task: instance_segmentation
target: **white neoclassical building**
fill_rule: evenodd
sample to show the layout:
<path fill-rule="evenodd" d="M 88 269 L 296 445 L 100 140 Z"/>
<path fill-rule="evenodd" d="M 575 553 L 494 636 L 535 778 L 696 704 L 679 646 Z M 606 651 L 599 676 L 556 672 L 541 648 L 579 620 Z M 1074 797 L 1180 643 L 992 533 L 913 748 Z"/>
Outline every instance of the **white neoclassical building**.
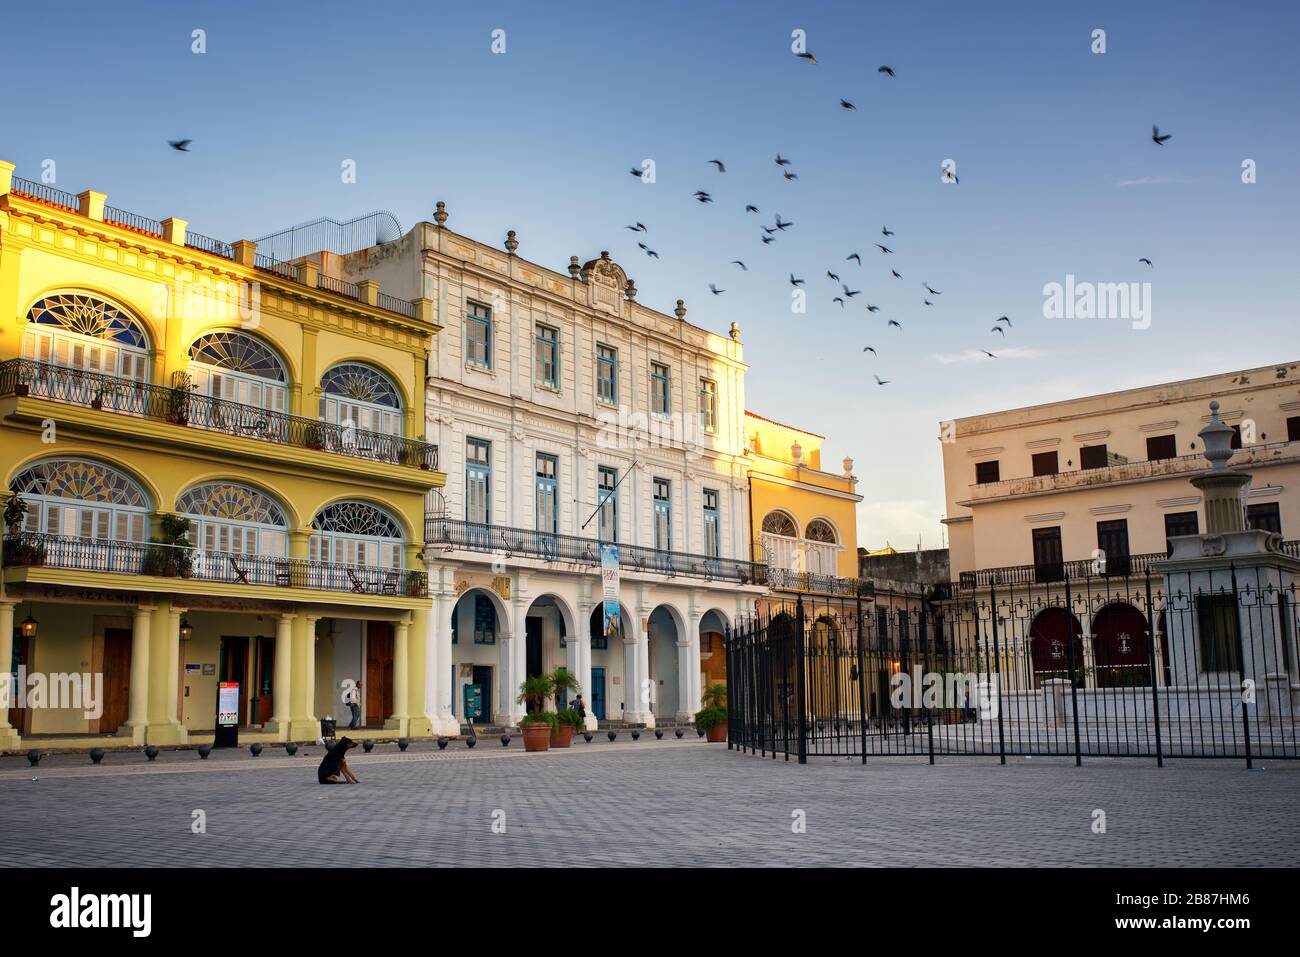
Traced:
<path fill-rule="evenodd" d="M 444 331 L 435 338 L 428 373 L 427 438 L 440 447 L 447 488 L 429 502 L 425 554 L 434 606 L 429 619 L 426 709 L 436 729 L 450 734 L 477 708 L 479 723 L 514 724 L 524 711 L 515 696 L 523 678 L 564 664 L 577 674 L 592 729 L 598 720 L 659 724 L 688 720 L 699 707 L 705 656 L 724 653 L 714 636 L 752 610 L 765 589 L 750 559 L 745 451 L 743 350 L 738 325 L 722 336 L 685 322 L 682 301 L 670 316 L 637 303 L 635 285 L 607 253 L 584 263 L 573 256 L 566 275 L 519 258 L 513 232 L 502 251 L 449 231 L 441 203 L 434 223 L 422 222 L 400 239 L 339 257 L 324 253 L 321 271 L 348 281 L 375 279 L 396 296 L 428 296 Z M 599 545 L 619 546 L 621 636 L 606 637 L 603 625 Z"/>

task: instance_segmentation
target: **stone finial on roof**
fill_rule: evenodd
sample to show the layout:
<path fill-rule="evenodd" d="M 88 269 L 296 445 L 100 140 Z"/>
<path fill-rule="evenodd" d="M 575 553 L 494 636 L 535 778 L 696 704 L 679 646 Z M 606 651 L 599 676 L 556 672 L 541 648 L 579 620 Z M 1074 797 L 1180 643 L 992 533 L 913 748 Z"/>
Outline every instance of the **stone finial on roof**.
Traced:
<path fill-rule="evenodd" d="M 636 299 L 637 291 L 634 281 L 630 278 L 627 281 L 625 288 L 625 295 L 628 300 L 633 301 Z"/>
<path fill-rule="evenodd" d="M 511 255 L 515 254 L 519 244 L 516 235 L 517 235 L 515 230 L 509 230 L 504 245 L 506 249 Z"/>
<path fill-rule="evenodd" d="M 685 307 L 683 298 L 676 301 L 676 306 L 674 313 L 679 320 L 680 321 L 684 321 L 687 311 Z"/>
<path fill-rule="evenodd" d="M 435 208 L 434 220 L 438 227 L 444 227 L 449 215 L 446 210 L 445 202 L 438 201 Z"/>
<path fill-rule="evenodd" d="M 579 258 L 578 256 L 574 255 L 570 257 L 568 269 L 569 273 L 574 280 L 579 279 L 582 269 Z"/>

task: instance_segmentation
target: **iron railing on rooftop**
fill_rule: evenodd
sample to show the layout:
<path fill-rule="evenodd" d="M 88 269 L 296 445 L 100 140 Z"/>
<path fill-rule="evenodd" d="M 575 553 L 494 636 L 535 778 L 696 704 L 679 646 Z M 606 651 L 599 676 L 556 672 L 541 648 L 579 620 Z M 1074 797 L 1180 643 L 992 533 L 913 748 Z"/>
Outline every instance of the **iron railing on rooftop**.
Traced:
<path fill-rule="evenodd" d="M 18 177 L 12 177 L 11 191 L 54 205 L 74 211 L 79 211 L 79 202 L 75 195 L 38 182 Z"/>
<path fill-rule="evenodd" d="M 117 225 L 159 237 L 164 236 L 164 230 L 160 222 L 144 216 L 106 205 L 104 209 L 104 219 Z"/>
<path fill-rule="evenodd" d="M 354 299 L 359 299 L 359 290 L 357 284 L 319 274 L 317 280 L 317 287 Z"/>
<path fill-rule="evenodd" d="M 417 318 L 418 312 L 415 303 L 380 292 L 377 297 L 377 306 L 401 314 L 413 319 Z"/>
<path fill-rule="evenodd" d="M 438 468 L 438 446 L 425 442 L 264 409 L 179 388 L 169 388 L 135 380 L 66 368 L 23 358 L 0 362 L 0 395 L 41 398 L 284 445 L 335 453 L 352 457 L 431 470 Z"/>
<path fill-rule="evenodd" d="M 224 242 L 195 232 L 187 229 L 186 240 L 186 246 L 228 259 L 234 259 L 233 245 Z"/>
<path fill-rule="evenodd" d="M 256 268 L 273 272 L 282 277 L 296 282 L 297 276 L 297 267 L 291 263 L 279 261 L 259 253 L 254 253 L 254 264 Z"/>

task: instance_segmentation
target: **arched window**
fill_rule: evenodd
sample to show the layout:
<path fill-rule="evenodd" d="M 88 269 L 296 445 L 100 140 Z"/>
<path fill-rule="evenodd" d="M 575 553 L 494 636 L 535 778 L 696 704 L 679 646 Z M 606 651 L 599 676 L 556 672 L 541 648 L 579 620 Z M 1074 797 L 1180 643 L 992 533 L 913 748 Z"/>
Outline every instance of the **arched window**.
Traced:
<path fill-rule="evenodd" d="M 147 539 L 149 502 L 142 488 L 125 473 L 111 466 L 96 462 L 76 459 L 50 459 L 33 465 L 18 474 L 10 484 L 11 491 L 21 496 L 28 506 L 25 522 L 25 531 L 80 538 L 134 542 L 143 542 Z"/>
<path fill-rule="evenodd" d="M 762 532 L 794 538 L 798 537 L 798 530 L 790 516 L 783 512 L 774 511 L 767 514 L 763 520 L 762 527 Z"/>
<path fill-rule="evenodd" d="M 313 520 L 312 526 L 315 531 L 310 540 L 310 555 L 313 560 L 345 565 L 385 567 L 399 569 L 404 565 L 404 537 L 399 523 L 386 511 L 365 502 L 345 501 L 330 505 L 320 511 Z"/>
<path fill-rule="evenodd" d="M 809 541 L 836 544 L 838 540 L 833 527 L 826 521 L 822 519 L 815 519 L 808 524 L 805 535 Z"/>
<path fill-rule="evenodd" d="M 378 369 L 359 362 L 343 362 L 329 369 L 322 378 L 319 416 L 327 422 L 390 435 L 400 435 L 402 430 L 401 401 L 399 392 L 390 378 Z"/>
<path fill-rule="evenodd" d="M 200 336 L 190 347 L 190 371 L 196 391 L 202 394 L 270 411 L 283 412 L 286 408 L 289 377 L 285 365 L 277 354 L 261 340 L 240 331 L 221 330 Z"/>
<path fill-rule="evenodd" d="M 61 293 L 42 298 L 29 309 L 23 337 L 23 358 L 87 372 L 145 381 L 148 377 L 148 340 L 141 323 L 120 307 L 92 295 L 69 293 Z"/>
<path fill-rule="evenodd" d="M 190 543 L 209 551 L 278 557 L 287 557 L 287 520 L 280 505 L 263 492 L 237 483 L 219 482 L 194 486 L 178 497 L 175 510 L 191 520 Z"/>

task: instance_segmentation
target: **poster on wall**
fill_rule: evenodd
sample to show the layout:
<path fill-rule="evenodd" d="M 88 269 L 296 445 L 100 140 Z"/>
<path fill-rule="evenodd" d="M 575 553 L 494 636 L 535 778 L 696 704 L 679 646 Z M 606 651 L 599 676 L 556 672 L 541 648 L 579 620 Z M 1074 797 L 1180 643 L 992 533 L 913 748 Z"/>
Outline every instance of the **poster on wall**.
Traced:
<path fill-rule="evenodd" d="M 218 724 L 222 726 L 233 726 L 238 724 L 239 718 L 239 683 L 222 682 L 219 686 L 218 703 Z"/>
<path fill-rule="evenodd" d="M 619 603 L 619 549 L 617 545 L 601 544 L 600 551 L 603 598 L 603 633 L 606 638 L 621 639 L 621 623 Z"/>

